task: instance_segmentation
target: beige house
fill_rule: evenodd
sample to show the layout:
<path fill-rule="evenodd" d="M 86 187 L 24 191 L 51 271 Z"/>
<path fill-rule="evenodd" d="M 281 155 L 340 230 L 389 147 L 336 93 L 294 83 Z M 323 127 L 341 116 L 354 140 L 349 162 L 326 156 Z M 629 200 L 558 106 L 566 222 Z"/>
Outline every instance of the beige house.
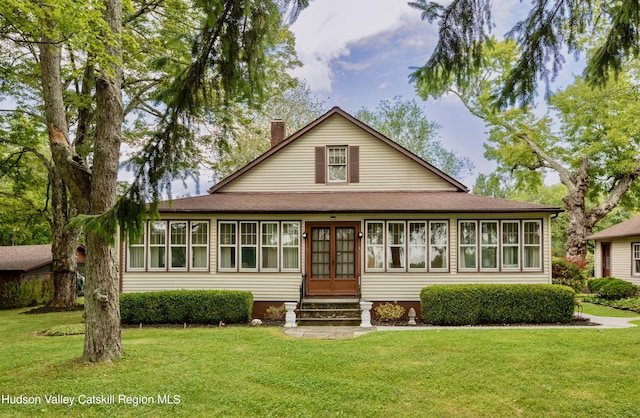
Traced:
<path fill-rule="evenodd" d="M 594 277 L 598 278 L 603 277 L 616 277 L 640 286 L 640 215 L 601 231 L 587 238 L 595 242 L 594 251 Z"/>
<path fill-rule="evenodd" d="M 428 285 L 458 283 L 551 283 L 551 217 L 562 210 L 557 207 L 498 199 L 470 194 L 465 186 L 340 109 L 334 108 L 307 126 L 286 139 L 282 120 L 272 123 L 272 149 L 211 188 L 208 195 L 173 200 L 160 206 L 162 220 L 149 222 L 143 239 L 123 245 L 121 289 L 124 293 L 172 289 L 231 289 L 252 291 L 255 299 L 254 315 L 258 316 L 266 307 L 284 302 L 300 302 L 302 298 L 343 298 L 375 302 L 395 301 L 418 311 L 420 289 Z"/>

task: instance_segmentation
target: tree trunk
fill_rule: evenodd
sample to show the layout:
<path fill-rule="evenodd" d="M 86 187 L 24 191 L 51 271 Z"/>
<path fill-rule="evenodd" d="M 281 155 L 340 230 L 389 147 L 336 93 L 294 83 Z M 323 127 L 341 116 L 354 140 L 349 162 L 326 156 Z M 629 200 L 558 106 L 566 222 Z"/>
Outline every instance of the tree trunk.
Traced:
<path fill-rule="evenodd" d="M 54 286 L 54 294 L 49 306 L 60 308 L 69 308 L 76 305 L 77 291 L 76 283 L 77 279 L 77 260 L 76 255 L 80 232 L 79 228 L 69 228 L 68 223 L 73 214 L 70 210 L 73 205 L 68 199 L 65 186 L 54 164 L 50 172 L 52 219 L 52 252 L 53 260 L 52 271 Z"/>
<path fill-rule="evenodd" d="M 114 62 L 107 68 L 101 68 L 96 80 L 96 134 L 92 175 L 92 186 L 90 198 L 91 214 L 102 214 L 112 208 L 116 200 L 116 189 L 119 161 L 123 112 L 121 86 L 122 70 L 121 66 L 122 54 L 121 36 L 122 24 L 122 0 L 108 0 L 102 15 L 111 31 L 105 35 L 105 48 Z M 119 301 L 119 283 L 116 250 L 110 243 L 110 239 L 93 231 L 86 231 L 87 261 L 85 295 L 85 329 L 84 358 L 93 362 L 114 360 L 122 355 Z"/>
<path fill-rule="evenodd" d="M 567 241 L 565 242 L 566 256 L 567 260 L 579 266 L 585 265 L 588 248 L 588 243 L 587 238 L 591 233 L 593 225 L 590 221 L 590 217 L 587 212 L 585 200 L 586 194 L 589 188 L 589 176 L 587 172 L 588 161 L 585 157 L 580 167 L 571 178 L 563 181 L 570 192 L 562 199 L 569 215 L 569 221 L 566 229 Z M 566 184 L 570 179 L 571 183 Z"/>

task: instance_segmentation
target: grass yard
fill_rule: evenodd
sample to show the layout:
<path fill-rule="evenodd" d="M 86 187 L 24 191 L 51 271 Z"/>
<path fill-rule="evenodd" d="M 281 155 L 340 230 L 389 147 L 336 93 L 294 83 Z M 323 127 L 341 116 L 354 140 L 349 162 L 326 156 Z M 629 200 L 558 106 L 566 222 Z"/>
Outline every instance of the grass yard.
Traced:
<path fill-rule="evenodd" d="M 487 329 L 427 331 L 376 332 L 348 340 L 297 340 L 284 336 L 278 328 L 227 327 L 223 328 L 136 328 L 123 330 L 123 344 L 128 355 L 115 363 L 94 365 L 77 362 L 83 348 L 83 335 L 45 337 L 37 333 L 50 327 L 81 322 L 82 312 L 23 315 L 23 310 L 0 311 L 0 397 L 0 416 L 141 416 L 308 417 L 343 416 L 355 417 L 424 416 L 513 417 L 640 416 L 640 328 L 622 329 Z M 71 397 L 73 406 L 46 404 L 48 395 Z M 27 400 L 42 401 L 34 405 L 14 404 L 16 399 Z M 92 404 L 86 402 L 113 399 L 114 403 Z"/>

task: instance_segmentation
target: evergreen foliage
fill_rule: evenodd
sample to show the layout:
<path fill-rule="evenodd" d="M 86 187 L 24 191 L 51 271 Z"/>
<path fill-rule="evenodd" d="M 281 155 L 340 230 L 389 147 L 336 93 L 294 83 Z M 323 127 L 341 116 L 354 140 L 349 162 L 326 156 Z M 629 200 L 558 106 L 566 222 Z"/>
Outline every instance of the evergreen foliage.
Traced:
<path fill-rule="evenodd" d="M 565 48 L 569 54 L 578 54 L 580 50 L 580 36 L 604 27 L 603 41 L 588 58 L 585 76 L 589 83 L 602 86 L 609 82 L 611 73 L 618 75 L 626 58 L 640 56 L 640 3 L 636 1 L 604 2 L 593 0 L 576 1 L 566 0 L 543 1 L 537 0 L 532 2 L 527 17 L 520 21 L 506 34 L 507 38 L 515 40 L 519 46 L 519 56 L 499 91 L 495 92 L 496 103 L 500 108 L 510 104 L 526 105 L 532 103 L 536 93 L 538 80 L 544 80 L 549 91 L 549 83 L 557 76 L 565 61 L 563 54 Z M 470 83 L 469 74 L 482 66 L 482 57 L 490 40 L 489 34 L 493 26 L 493 12 L 494 2 L 489 0 L 456 0 L 445 6 L 426 0 L 418 0 L 408 4 L 422 12 L 422 19 L 439 24 L 438 42 L 427 63 L 412 74 L 413 80 L 423 84 L 430 90 L 440 90 L 453 79 L 458 86 Z"/>

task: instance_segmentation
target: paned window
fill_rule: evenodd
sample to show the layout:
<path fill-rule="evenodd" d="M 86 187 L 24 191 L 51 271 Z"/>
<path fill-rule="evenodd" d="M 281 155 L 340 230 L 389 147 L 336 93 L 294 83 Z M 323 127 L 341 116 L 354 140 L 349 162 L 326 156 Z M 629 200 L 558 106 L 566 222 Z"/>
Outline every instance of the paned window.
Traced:
<path fill-rule="evenodd" d="M 632 259 L 633 271 L 633 275 L 640 275 L 640 243 L 634 243 L 632 246 L 632 253 L 633 261 Z"/>
<path fill-rule="evenodd" d="M 409 222 L 409 243 L 408 247 L 409 263 L 409 270 L 425 270 L 427 267 L 426 261 L 427 251 L 427 244 L 426 239 L 427 233 L 426 226 L 426 222 Z"/>
<path fill-rule="evenodd" d="M 170 266 L 171 269 L 187 269 L 187 222 L 183 221 L 177 222 L 169 222 L 170 236 L 170 246 L 169 248 L 171 261 Z"/>
<path fill-rule="evenodd" d="M 237 257 L 237 226 L 235 222 L 221 222 L 219 225 L 219 259 L 218 261 L 219 269 L 224 270 L 236 269 Z"/>
<path fill-rule="evenodd" d="M 300 271 L 300 222 L 285 222 L 270 221 L 258 222 L 234 222 L 226 221 L 219 224 L 219 250 L 220 256 L 219 271 Z M 239 267 L 236 266 L 236 254 L 239 254 Z"/>
<path fill-rule="evenodd" d="M 502 221 L 502 269 L 519 269 L 520 266 L 519 259 L 520 238 L 519 233 L 519 221 Z"/>
<path fill-rule="evenodd" d="M 393 270 L 404 269 L 406 264 L 405 247 L 405 222 L 388 221 L 387 242 L 387 268 Z"/>
<path fill-rule="evenodd" d="M 464 221 L 459 223 L 459 259 L 458 261 L 460 270 L 477 270 L 477 222 L 473 221 Z"/>
<path fill-rule="evenodd" d="M 258 242 L 257 223 L 253 222 L 240 222 L 240 270 L 257 270 L 257 250 Z"/>
<path fill-rule="evenodd" d="M 146 233 L 143 232 L 137 239 L 128 241 L 128 247 L 127 266 L 128 270 L 144 270 L 146 266 L 145 259 L 146 261 L 145 252 L 145 243 Z"/>
<path fill-rule="evenodd" d="M 204 270 L 208 269 L 208 258 L 209 248 L 208 243 L 209 241 L 208 222 L 204 221 L 191 221 L 191 269 L 196 270 Z"/>
<path fill-rule="evenodd" d="M 430 248 L 429 246 L 430 269 L 435 270 L 446 270 L 448 267 L 448 223 L 444 221 L 430 221 L 429 226 Z"/>
<path fill-rule="evenodd" d="M 167 226 L 166 222 L 160 221 L 155 221 L 150 223 L 149 228 L 149 268 L 155 270 L 166 269 L 166 240 Z"/>
<path fill-rule="evenodd" d="M 480 221 L 481 228 L 480 241 L 481 269 L 491 269 L 498 270 L 498 221 Z"/>
<path fill-rule="evenodd" d="M 278 222 L 263 222 L 261 225 L 261 266 L 263 270 L 278 270 L 278 253 L 279 239 Z"/>
<path fill-rule="evenodd" d="M 541 221 L 523 221 L 523 257 L 524 269 L 533 269 L 537 270 L 541 268 Z"/>
<path fill-rule="evenodd" d="M 282 269 L 285 270 L 296 271 L 300 269 L 300 224 L 297 222 L 282 222 Z"/>
<path fill-rule="evenodd" d="M 367 270 L 373 271 L 374 270 L 384 270 L 384 222 L 367 222 L 366 227 L 366 256 Z"/>
<path fill-rule="evenodd" d="M 347 182 L 347 147 L 329 147 L 328 150 L 327 166 L 328 170 L 328 182 Z"/>

